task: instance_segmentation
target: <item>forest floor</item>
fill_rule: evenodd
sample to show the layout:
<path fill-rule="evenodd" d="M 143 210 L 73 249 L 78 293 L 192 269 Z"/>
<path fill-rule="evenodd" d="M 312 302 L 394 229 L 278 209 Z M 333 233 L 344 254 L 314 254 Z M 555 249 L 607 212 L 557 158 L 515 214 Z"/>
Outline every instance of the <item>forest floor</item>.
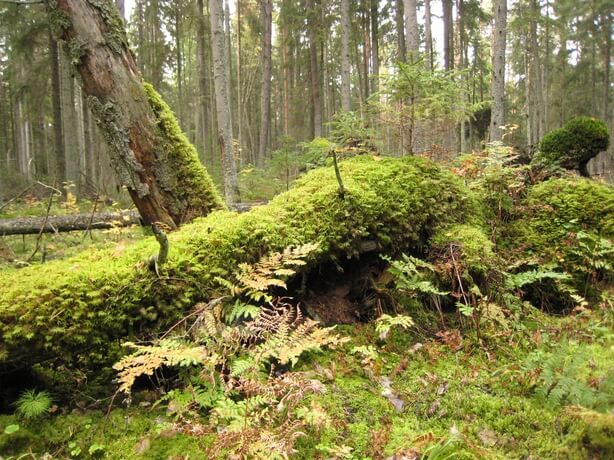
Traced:
<path fill-rule="evenodd" d="M 614 306 L 603 304 L 593 310 L 580 309 L 570 316 L 552 316 L 536 310 L 527 313 L 526 319 L 514 329 L 502 329 L 485 340 L 476 337 L 474 332 L 462 333 L 455 327 L 456 315 L 449 315 L 445 329 L 432 318 L 429 325 L 394 331 L 384 340 L 379 339 L 374 323 L 339 326 L 336 332 L 350 340 L 335 350 L 307 354 L 292 372 L 303 372 L 325 384 L 322 393 L 307 396 L 312 414 L 319 414 L 316 423 L 297 438 L 294 458 L 403 459 L 483 458 L 566 459 L 609 458 L 614 451 L 614 414 L 600 411 L 614 402 Z M 195 429 L 203 425 L 173 407 L 173 402 L 153 403 L 163 394 L 152 388 L 134 393 L 130 407 L 107 410 L 109 401 L 77 401 L 76 408 L 53 406 L 53 414 L 29 422 L 14 415 L 0 415 L 0 453 L 5 459 L 28 458 L 105 458 L 190 459 L 208 458 L 218 432 Z M 429 317 L 429 312 L 413 312 L 414 316 Z"/>
<path fill-rule="evenodd" d="M 536 281 L 560 281 L 563 274 L 532 263 L 522 271 L 509 260 L 505 272 L 496 272 L 502 295 L 513 299 L 507 304 L 496 305 L 474 285 L 467 291 L 481 301 L 463 303 L 420 275 L 420 268 L 430 277 L 436 269 L 424 261 L 407 257 L 400 262 L 406 272 L 394 274 L 395 261 L 378 259 L 389 279 L 368 292 L 380 295 L 374 307 L 373 299 L 361 298 L 370 311 L 361 321 L 324 329 L 303 316 L 271 310 L 266 305 L 281 305 L 289 312 L 296 307 L 287 297 L 270 297 L 281 280 L 261 279 L 272 273 L 297 274 L 283 265 L 268 265 L 249 265 L 261 288 L 240 291 L 242 277 L 226 282 L 223 296 L 197 305 L 182 322 L 179 338 L 142 346 L 119 363 L 118 381 L 128 394 L 108 392 L 96 399 L 75 389 L 68 398 L 55 397 L 54 388 L 47 388 L 51 401 L 34 392 L 13 404 L 16 413 L 0 415 L 0 460 L 70 458 L 151 459 L 255 458 L 342 459 L 614 459 L 614 289 L 611 277 L 604 277 L 591 303 L 574 294 L 572 305 L 549 304 L 559 312 L 548 312 L 532 306 L 518 288 Z M 141 228 L 115 229 L 97 232 L 53 235 L 4 238 L 4 243 L 18 260 L 40 263 L 46 258 L 65 258 L 91 247 L 122 248 L 144 236 Z M 597 239 L 595 245 L 576 246 L 588 252 L 589 262 L 610 267 L 612 247 Z M 466 244 L 481 261 L 490 240 L 465 230 Z M 46 213 L 45 201 L 5 209 L 5 216 Z M 326 289 L 323 296 L 339 315 L 345 294 Z M 87 212 L 87 204 L 58 205 L 57 211 Z M 299 298 L 306 312 L 314 316 L 309 298 Z M 564 231 L 561 247 L 571 252 L 568 233 Z M 341 281 L 320 271 L 323 284 Z M 582 205 L 591 197 L 580 189 L 576 192 Z M 37 245 L 46 248 L 34 258 L 30 257 Z M 602 202 L 590 206 L 600 215 Z M 556 189 L 550 194 L 558 198 L 564 193 Z M 30 382 L 23 382 L 21 390 L 31 389 Z M 517 279 L 515 288 L 503 282 Z M 432 302 L 438 296 L 448 303 Z M 558 220 L 551 224 L 560 231 Z"/>

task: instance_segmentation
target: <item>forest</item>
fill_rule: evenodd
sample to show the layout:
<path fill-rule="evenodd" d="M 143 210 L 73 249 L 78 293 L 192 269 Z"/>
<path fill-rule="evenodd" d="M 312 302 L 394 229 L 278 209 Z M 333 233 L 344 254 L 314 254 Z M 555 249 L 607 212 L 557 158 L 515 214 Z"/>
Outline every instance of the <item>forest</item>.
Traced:
<path fill-rule="evenodd" d="M 0 0 L 0 460 L 35 459 L 614 459 L 614 108 L 611 76 L 614 4 L 605 0 Z"/>

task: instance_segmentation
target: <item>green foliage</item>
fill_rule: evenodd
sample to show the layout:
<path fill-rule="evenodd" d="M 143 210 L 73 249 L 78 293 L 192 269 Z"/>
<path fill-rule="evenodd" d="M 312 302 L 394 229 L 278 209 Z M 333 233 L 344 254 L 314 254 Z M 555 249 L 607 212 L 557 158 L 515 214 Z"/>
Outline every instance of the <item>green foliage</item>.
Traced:
<path fill-rule="evenodd" d="M 565 405 L 579 405 L 589 408 L 597 408 L 603 410 L 608 410 L 614 402 L 614 373 L 610 370 L 596 388 L 589 386 L 587 371 L 590 367 L 591 355 L 587 349 L 574 343 L 564 343 L 558 345 L 554 350 L 550 351 L 539 349 L 529 356 L 525 364 L 526 372 L 538 374 L 535 390 L 536 397 L 553 409 Z"/>
<path fill-rule="evenodd" d="M 524 197 L 528 188 L 529 177 L 528 172 L 530 167 L 517 165 L 518 154 L 511 147 L 498 143 L 488 144 L 484 151 L 462 155 L 455 161 L 453 171 L 457 174 L 469 180 L 469 187 L 479 195 L 481 201 L 484 205 L 486 217 L 494 231 L 513 217 L 516 207 Z"/>
<path fill-rule="evenodd" d="M 46 391 L 42 391 L 38 392 L 34 390 L 27 390 L 21 394 L 15 403 L 16 409 L 16 413 L 26 419 L 34 419 L 42 416 L 48 413 L 52 405 L 53 400 L 50 394 Z"/>
<path fill-rule="evenodd" d="M 561 128 L 556 129 L 545 135 L 540 144 L 540 153 L 536 156 L 536 160 L 552 165 L 558 165 L 567 169 L 579 169 L 586 175 L 585 169 L 587 162 L 602 151 L 608 150 L 609 142 L 609 131 L 605 122 L 589 117 L 577 117 L 570 120 Z"/>
<path fill-rule="evenodd" d="M 410 316 L 404 315 L 398 315 L 392 316 L 387 314 L 383 314 L 375 320 L 376 326 L 376 331 L 379 335 L 380 339 L 383 340 L 388 336 L 392 328 L 398 327 L 403 329 L 407 329 L 413 326 L 414 322 Z"/>
<path fill-rule="evenodd" d="M 349 149 L 354 153 L 367 153 L 376 150 L 372 142 L 375 137 L 375 131 L 371 128 L 367 127 L 359 114 L 355 112 L 338 112 L 329 124 L 331 129 L 330 134 L 330 139 L 343 149 Z"/>
<path fill-rule="evenodd" d="M 503 245 L 516 249 L 509 256 L 518 259 L 534 259 L 542 265 L 550 263 L 556 264 L 573 277 L 573 285 L 579 292 L 592 298 L 596 296 L 597 283 L 612 278 L 612 239 L 614 235 L 614 192 L 610 186 L 586 179 L 576 178 L 560 178 L 545 181 L 537 184 L 530 189 L 526 198 L 522 203 L 524 214 L 517 217 L 506 230 Z"/>

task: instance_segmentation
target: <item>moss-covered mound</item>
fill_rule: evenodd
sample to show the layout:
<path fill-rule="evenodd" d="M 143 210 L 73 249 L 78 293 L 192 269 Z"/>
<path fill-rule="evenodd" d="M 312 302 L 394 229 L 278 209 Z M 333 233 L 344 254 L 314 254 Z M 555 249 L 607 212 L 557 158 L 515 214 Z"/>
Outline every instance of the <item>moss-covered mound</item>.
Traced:
<path fill-rule="evenodd" d="M 319 249 L 311 263 L 358 257 L 363 240 L 374 240 L 382 253 L 423 246 L 437 230 L 452 223 L 479 221 L 480 210 L 473 197 L 457 178 L 429 162 L 417 158 L 395 159 L 360 157 L 342 162 L 340 168 L 346 190 L 344 199 L 340 198 L 333 168 L 317 169 L 300 180 L 294 188 L 266 205 L 241 215 L 221 210 L 182 228 L 170 236 L 170 259 L 158 275 L 148 270 L 142 262 L 157 251 L 157 243 L 151 238 L 124 249 L 89 251 L 76 258 L 35 267 L 0 272 L 0 369 L 27 366 L 47 358 L 54 358 L 47 363 L 91 370 L 115 359 L 119 341 L 147 331 L 155 331 L 172 323 L 197 302 L 215 296 L 217 276 L 228 277 L 240 262 L 255 262 L 261 255 L 293 245 L 318 241 Z"/>
<path fill-rule="evenodd" d="M 536 160 L 549 165 L 556 165 L 568 169 L 575 169 L 587 176 L 586 166 L 589 161 L 598 154 L 608 148 L 609 142 L 609 132 L 607 126 L 603 121 L 588 117 L 577 117 L 570 120 L 562 127 L 549 132 L 540 143 L 540 152 Z"/>
<path fill-rule="evenodd" d="M 532 187 L 522 205 L 520 217 L 510 224 L 506 244 L 522 252 L 525 258 L 531 258 L 542 264 L 552 262 L 576 277 L 576 287 L 584 294 L 589 286 L 603 278 L 612 276 L 611 267 L 614 262 L 614 253 L 611 246 L 614 238 L 614 190 L 611 186 L 583 178 L 559 178 L 545 181 Z"/>

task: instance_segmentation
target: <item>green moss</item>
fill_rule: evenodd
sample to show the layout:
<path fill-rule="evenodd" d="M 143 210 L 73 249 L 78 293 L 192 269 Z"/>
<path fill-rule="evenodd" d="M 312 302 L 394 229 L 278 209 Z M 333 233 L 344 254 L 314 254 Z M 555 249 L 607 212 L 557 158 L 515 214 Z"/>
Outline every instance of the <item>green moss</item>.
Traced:
<path fill-rule="evenodd" d="M 107 418 L 102 412 L 92 412 L 82 415 L 76 414 L 55 416 L 28 424 L 9 416 L 0 416 L 0 453 L 17 455 L 29 452 L 40 455 L 46 452 L 54 452 L 54 456 L 62 458 L 78 458 L 133 459 L 174 458 L 178 456 L 188 456 L 192 458 L 203 458 L 207 441 L 172 430 L 172 421 L 161 411 L 114 409 Z M 12 434 L 4 434 L 4 427 L 15 423 L 20 423 L 20 429 Z M 91 446 L 97 446 L 101 449 L 97 457 L 89 454 Z"/>
<path fill-rule="evenodd" d="M 267 205 L 243 214 L 219 211 L 184 227 L 169 236 L 170 250 L 169 260 L 159 278 L 141 263 L 158 250 L 156 241 L 151 238 L 117 251 L 107 250 L 88 251 L 75 258 L 20 270 L 6 270 L 0 274 L 0 366 L 29 363 L 50 358 L 45 367 L 65 365 L 98 374 L 117 358 L 116 351 L 120 340 L 169 326 L 196 303 L 216 295 L 216 276 L 228 277 L 241 262 L 255 262 L 264 254 L 307 242 L 320 242 L 319 250 L 310 265 L 335 259 L 358 258 L 361 240 L 375 240 L 382 253 L 392 253 L 409 248 L 422 247 L 436 231 L 454 223 L 473 219 L 477 212 L 474 199 L 458 179 L 429 162 L 417 158 L 376 160 L 370 157 L 360 157 L 340 163 L 346 189 L 346 199 L 340 199 L 334 171 L 330 168 L 316 169 L 298 181 L 294 189 L 277 197 Z"/>
<path fill-rule="evenodd" d="M 189 141 L 178 125 L 176 117 L 165 102 L 150 84 L 144 82 L 143 86 L 155 115 L 158 129 L 157 160 L 155 167 L 158 180 L 163 188 L 178 194 L 174 209 L 170 209 L 174 215 L 184 214 L 184 221 L 189 221 L 194 216 L 206 215 L 212 210 L 225 208 L 224 203 L 211 178 L 200 162 L 196 149 Z"/>
<path fill-rule="evenodd" d="M 53 35 L 57 37 L 61 37 L 66 29 L 68 29 L 71 25 L 71 21 L 69 17 L 59 8 L 57 0 L 49 0 L 47 3 L 47 8 L 49 21 L 50 25 Z"/>
<path fill-rule="evenodd" d="M 481 275 L 486 275 L 492 270 L 496 260 L 493 243 L 486 235 L 482 229 L 474 226 L 461 224 L 447 228 L 437 233 L 431 240 L 431 245 L 435 252 L 441 252 L 450 247 L 451 245 L 458 249 L 459 261 L 469 273 Z"/>
<path fill-rule="evenodd" d="M 117 54 L 120 54 L 128 49 L 128 41 L 123 21 L 118 10 L 112 2 L 101 0 L 88 0 L 88 3 L 99 10 L 105 25 L 104 36 L 105 42 L 112 51 Z"/>
<path fill-rule="evenodd" d="M 614 190 L 611 186 L 587 179 L 577 178 L 561 178 L 547 180 L 532 187 L 522 205 L 525 212 L 509 225 L 505 232 L 506 236 L 502 243 L 521 252 L 520 258 L 535 258 L 541 263 L 554 263 L 575 276 L 577 287 L 584 293 L 587 287 L 586 282 L 594 283 L 598 278 L 609 277 L 607 267 L 589 276 L 595 269 L 594 265 L 603 257 L 603 262 L 611 261 L 611 255 L 606 251 L 601 256 L 599 247 L 606 247 L 614 237 Z"/>
<path fill-rule="evenodd" d="M 582 447 L 583 458 L 612 458 L 614 455 L 614 415 L 611 413 L 602 414 L 577 406 L 573 406 L 564 410 L 558 421 L 568 440 Z"/>
<path fill-rule="evenodd" d="M 557 165 L 569 169 L 578 169 L 587 176 L 586 167 L 588 161 L 602 151 L 607 150 L 609 143 L 609 134 L 607 125 L 602 121 L 589 117 L 577 117 L 570 120 L 561 128 L 556 129 L 546 134 L 540 144 L 540 151 L 535 160 L 546 164 Z"/>

